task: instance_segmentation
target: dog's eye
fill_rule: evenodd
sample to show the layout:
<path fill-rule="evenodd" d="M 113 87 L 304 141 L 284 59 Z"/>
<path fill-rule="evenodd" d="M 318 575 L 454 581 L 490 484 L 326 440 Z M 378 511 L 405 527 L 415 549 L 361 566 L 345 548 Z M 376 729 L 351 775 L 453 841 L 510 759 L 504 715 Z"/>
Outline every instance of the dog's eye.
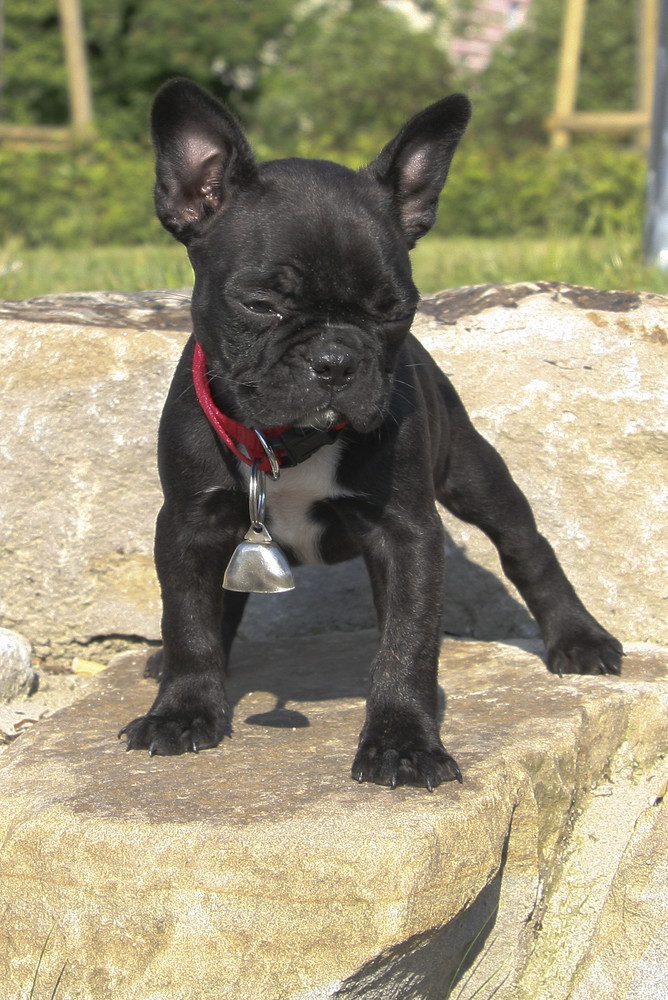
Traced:
<path fill-rule="evenodd" d="M 243 303 L 244 307 L 250 312 L 259 316 L 281 318 L 281 313 L 269 302 L 265 300 L 257 300 L 253 299 Z"/>
<path fill-rule="evenodd" d="M 402 315 L 389 317 L 385 321 L 385 325 L 391 330 L 410 327 L 414 317 L 414 312 L 410 312 Z"/>

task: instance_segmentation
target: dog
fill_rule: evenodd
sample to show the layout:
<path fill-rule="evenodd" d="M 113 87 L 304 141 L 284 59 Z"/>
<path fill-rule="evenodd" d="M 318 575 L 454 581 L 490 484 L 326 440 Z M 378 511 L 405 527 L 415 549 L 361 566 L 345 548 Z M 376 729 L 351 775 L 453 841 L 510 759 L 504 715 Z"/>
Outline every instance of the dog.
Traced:
<path fill-rule="evenodd" d="M 442 528 L 435 502 L 485 532 L 497 547 L 505 574 L 514 583 L 540 627 L 551 672 L 616 675 L 621 670 L 622 645 L 586 611 L 547 540 L 538 531 L 529 505 L 498 453 L 476 432 L 453 386 L 410 332 L 418 301 L 408 253 L 435 222 L 438 199 L 472 108 L 460 93 L 442 99 L 413 116 L 370 164 L 357 172 L 329 161 L 289 158 L 258 164 L 238 122 L 221 104 L 193 82 L 178 79 L 163 85 L 152 106 L 152 137 L 156 159 L 155 212 L 165 228 L 186 246 L 195 274 L 192 302 L 193 332 L 175 372 L 160 424 L 158 455 L 164 499 L 156 524 L 155 560 L 163 598 L 162 649 L 151 671 L 161 679 L 153 707 L 120 730 L 128 748 L 169 755 L 215 747 L 231 730 L 225 683 L 226 661 L 248 594 L 221 588 L 224 572 L 249 523 L 249 463 L 280 476 L 267 482 L 266 527 L 292 564 L 337 562 L 361 555 L 368 569 L 380 630 L 380 645 L 371 667 L 365 720 L 352 766 L 352 778 L 391 787 L 408 783 L 432 789 L 449 780 L 462 780 L 460 768 L 441 742 L 438 721 L 438 667 L 444 551 Z"/>

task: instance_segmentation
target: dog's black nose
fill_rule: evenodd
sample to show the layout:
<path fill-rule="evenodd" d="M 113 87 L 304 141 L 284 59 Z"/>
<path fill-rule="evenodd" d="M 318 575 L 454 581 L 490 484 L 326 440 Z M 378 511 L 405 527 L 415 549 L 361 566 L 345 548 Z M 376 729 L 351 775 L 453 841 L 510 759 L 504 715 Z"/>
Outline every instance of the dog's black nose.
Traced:
<path fill-rule="evenodd" d="M 330 345 L 319 350 L 311 359 L 311 368 L 320 380 L 333 386 L 342 386 L 351 381 L 354 377 L 358 367 L 358 360 L 356 356 L 350 349 L 334 345 Z"/>

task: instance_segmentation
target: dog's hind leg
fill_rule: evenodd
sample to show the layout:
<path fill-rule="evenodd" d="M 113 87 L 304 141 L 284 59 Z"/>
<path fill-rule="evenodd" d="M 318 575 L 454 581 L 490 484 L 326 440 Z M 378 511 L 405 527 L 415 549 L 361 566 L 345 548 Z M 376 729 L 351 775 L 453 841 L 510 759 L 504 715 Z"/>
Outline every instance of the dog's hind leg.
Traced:
<path fill-rule="evenodd" d="M 497 547 L 504 573 L 516 586 L 539 625 L 547 650 L 548 669 L 559 674 L 567 672 L 595 674 L 620 673 L 623 651 L 620 643 L 601 626 L 586 609 L 564 572 L 549 542 L 539 533 L 528 501 L 511 476 L 501 456 L 473 427 L 461 403 L 448 399 L 451 446 L 449 459 L 443 479 L 435 484 L 436 498 L 455 516 L 480 528 Z"/>

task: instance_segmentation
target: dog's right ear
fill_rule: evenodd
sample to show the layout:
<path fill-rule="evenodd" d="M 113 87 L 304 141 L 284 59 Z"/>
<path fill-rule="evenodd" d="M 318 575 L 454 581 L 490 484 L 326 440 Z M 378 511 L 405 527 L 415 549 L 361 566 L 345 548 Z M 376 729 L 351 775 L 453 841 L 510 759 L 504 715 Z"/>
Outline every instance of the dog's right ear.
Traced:
<path fill-rule="evenodd" d="M 156 180 L 154 197 L 157 216 L 168 231 L 185 244 L 198 234 L 208 219 L 227 208 L 241 186 L 251 183 L 257 178 L 257 167 L 252 151 L 236 119 L 217 101 L 196 84 L 186 79 L 176 79 L 165 84 L 156 95 L 151 113 L 151 132 L 155 155 Z"/>

